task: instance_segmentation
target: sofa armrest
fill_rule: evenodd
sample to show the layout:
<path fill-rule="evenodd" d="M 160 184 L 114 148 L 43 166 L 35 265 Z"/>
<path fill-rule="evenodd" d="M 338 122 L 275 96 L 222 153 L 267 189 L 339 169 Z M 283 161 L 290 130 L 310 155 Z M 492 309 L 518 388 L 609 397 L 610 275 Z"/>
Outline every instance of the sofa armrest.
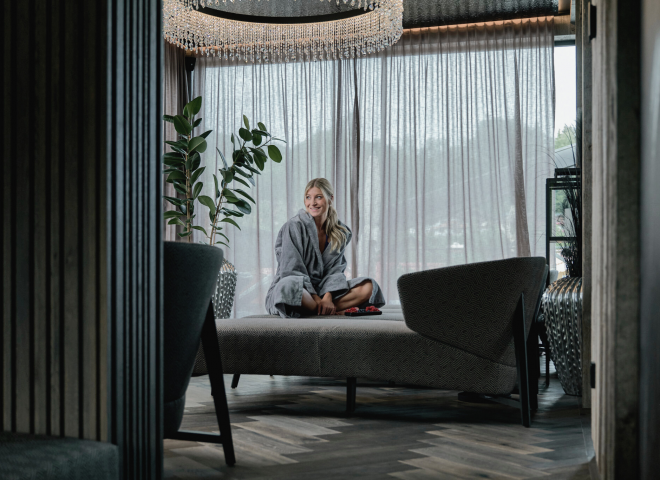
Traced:
<path fill-rule="evenodd" d="M 515 365 L 511 320 L 520 296 L 524 292 L 527 332 L 531 326 L 539 294 L 544 286 L 547 273 L 545 257 L 525 257 L 455 266 L 406 274 L 399 278 L 397 284 L 405 321 L 409 328 L 427 337 L 500 363 Z"/>

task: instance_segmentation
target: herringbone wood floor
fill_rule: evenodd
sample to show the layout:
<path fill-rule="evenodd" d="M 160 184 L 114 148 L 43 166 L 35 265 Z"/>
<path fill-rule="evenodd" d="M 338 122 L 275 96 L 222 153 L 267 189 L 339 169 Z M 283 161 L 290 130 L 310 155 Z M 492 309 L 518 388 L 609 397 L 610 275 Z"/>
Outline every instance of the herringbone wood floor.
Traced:
<path fill-rule="evenodd" d="M 580 415 L 577 398 L 564 395 L 557 378 L 554 374 L 550 388 L 541 387 L 539 411 L 534 415 L 532 428 L 526 429 L 520 425 L 520 411 L 500 404 L 470 404 L 457 401 L 456 392 L 410 387 L 358 380 L 356 413 L 348 419 L 345 415 L 345 383 L 339 379 L 293 377 L 243 376 L 236 391 L 229 388 L 231 376 L 225 375 L 237 460 L 236 467 L 226 467 L 221 446 L 169 440 L 165 441 L 165 479 L 201 479 L 212 478 L 235 479 L 396 479 L 409 480 L 438 479 L 590 479 L 588 461 L 592 453 L 588 415 Z M 186 411 L 182 428 L 217 432 L 208 376 L 193 378 L 187 394 Z"/>

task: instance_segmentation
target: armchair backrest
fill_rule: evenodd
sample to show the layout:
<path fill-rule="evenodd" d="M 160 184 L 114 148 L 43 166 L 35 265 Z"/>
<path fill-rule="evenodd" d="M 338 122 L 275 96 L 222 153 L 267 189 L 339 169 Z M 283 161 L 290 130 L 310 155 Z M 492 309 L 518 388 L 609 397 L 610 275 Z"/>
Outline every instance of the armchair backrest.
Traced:
<path fill-rule="evenodd" d="M 218 248 L 204 245 L 179 242 L 164 242 L 164 249 L 164 356 L 164 423 L 166 432 L 178 430 L 183 413 L 185 394 L 192 372 L 197 352 L 199 348 L 202 329 L 218 275 L 223 259 L 223 251 Z"/>
<path fill-rule="evenodd" d="M 523 257 L 502 260 L 461 265 L 406 274 L 400 277 L 397 283 L 405 321 L 409 328 L 425 336 L 501 364 L 516 366 L 512 330 L 512 318 L 521 294 L 524 293 L 527 334 L 530 329 L 540 293 L 545 284 L 547 272 L 545 257 Z"/>

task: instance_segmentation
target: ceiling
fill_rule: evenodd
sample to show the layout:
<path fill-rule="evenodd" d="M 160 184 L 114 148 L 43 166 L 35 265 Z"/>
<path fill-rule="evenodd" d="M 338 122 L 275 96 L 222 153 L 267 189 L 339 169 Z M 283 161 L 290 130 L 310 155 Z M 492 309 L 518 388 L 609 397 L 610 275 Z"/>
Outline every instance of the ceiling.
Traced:
<path fill-rule="evenodd" d="M 403 28 L 409 28 L 511 19 L 557 14 L 565 0 L 403 0 L 404 9 L 403 20 Z M 210 6 L 202 11 L 212 14 L 247 15 L 263 17 L 294 17 L 332 15 L 344 13 L 356 9 L 347 3 L 333 1 L 305 0 L 237 0 Z"/>

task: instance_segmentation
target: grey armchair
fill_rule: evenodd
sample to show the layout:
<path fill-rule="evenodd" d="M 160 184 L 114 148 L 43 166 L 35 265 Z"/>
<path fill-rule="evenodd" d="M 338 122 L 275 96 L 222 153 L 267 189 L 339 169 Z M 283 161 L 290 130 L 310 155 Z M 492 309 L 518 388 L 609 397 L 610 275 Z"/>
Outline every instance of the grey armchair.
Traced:
<path fill-rule="evenodd" d="M 519 405 L 524 426 L 530 426 L 530 410 L 537 407 L 537 376 L 528 372 L 538 358 L 536 337 L 528 335 L 537 314 L 547 275 L 546 260 L 542 257 L 527 257 L 477 263 L 417 272 L 401 276 L 397 283 L 406 325 L 415 332 L 458 351 L 450 368 L 454 370 L 452 377 L 462 379 L 461 385 L 447 385 L 446 388 L 466 390 L 473 393 L 494 396 L 511 394 L 518 382 L 520 397 Z"/>

